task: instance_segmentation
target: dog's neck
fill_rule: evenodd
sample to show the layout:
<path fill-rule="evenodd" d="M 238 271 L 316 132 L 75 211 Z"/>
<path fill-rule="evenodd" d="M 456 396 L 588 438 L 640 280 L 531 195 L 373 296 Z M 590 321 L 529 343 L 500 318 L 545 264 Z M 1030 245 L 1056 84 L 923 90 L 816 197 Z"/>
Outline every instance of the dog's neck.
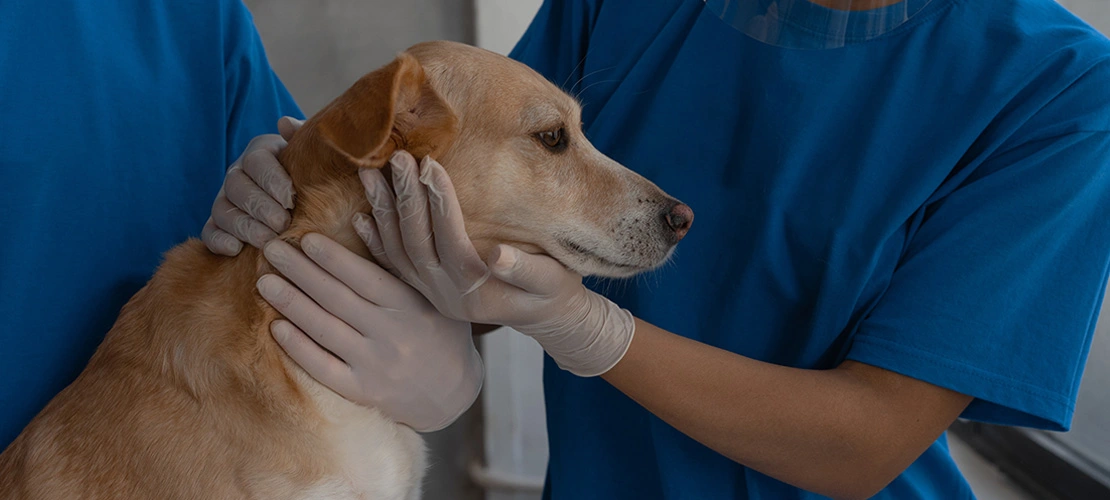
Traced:
<path fill-rule="evenodd" d="M 362 256 L 369 258 L 368 251 L 353 229 L 352 218 L 356 213 L 367 213 L 370 207 L 358 177 L 358 169 L 346 158 L 326 143 L 319 135 L 311 123 L 307 123 L 291 140 L 279 156 L 279 160 L 289 173 L 296 191 L 295 204 L 289 228 L 278 236 L 297 247 L 302 236 L 309 233 L 319 233 L 332 239 Z"/>
<path fill-rule="evenodd" d="M 230 258 L 211 254 L 200 241 L 194 240 L 173 248 L 154 277 L 123 309 L 98 357 L 125 358 L 130 363 L 151 363 L 200 401 L 239 390 L 242 397 L 257 397 L 263 400 L 293 397 L 299 390 L 289 369 L 294 366 L 270 335 L 270 323 L 279 317 L 277 312 L 262 299 L 255 288 L 259 277 L 276 271 L 260 250 L 247 245 L 238 256 Z M 316 137 L 299 132 L 278 157 L 291 176 L 297 193 L 290 227 L 278 236 L 298 248 L 304 234 L 321 233 L 360 255 L 370 258 L 368 249 L 355 232 L 351 221 L 354 214 L 370 210 L 355 168 Z M 158 327 L 167 324 L 179 324 L 179 328 Z"/>

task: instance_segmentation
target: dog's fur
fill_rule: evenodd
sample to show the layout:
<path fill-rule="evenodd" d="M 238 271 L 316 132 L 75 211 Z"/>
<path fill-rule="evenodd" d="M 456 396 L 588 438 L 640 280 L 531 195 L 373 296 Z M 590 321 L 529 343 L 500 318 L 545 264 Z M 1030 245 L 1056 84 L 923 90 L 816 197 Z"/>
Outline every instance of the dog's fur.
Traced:
<path fill-rule="evenodd" d="M 129 302 L 84 371 L 39 414 L 0 457 L 0 499 L 248 499 L 341 498 L 418 499 L 425 462 L 422 440 L 414 431 L 344 399 L 308 377 L 269 336 L 269 324 L 279 316 L 254 290 L 257 278 L 274 271 L 256 248 L 246 248 L 234 259 L 210 254 L 199 241 L 191 240 L 169 251 L 154 277 Z M 357 176 L 358 168 L 380 168 L 397 148 L 440 159 L 455 184 L 471 238 L 482 254 L 500 242 L 551 255 L 582 275 L 627 276 L 662 264 L 685 232 L 692 213 L 649 182 L 597 152 L 581 133 L 577 103 L 527 67 L 487 51 L 449 42 L 431 42 L 412 47 L 388 65 L 368 75 L 302 126 L 279 157 L 298 191 L 291 227 L 279 236 L 295 245 L 307 232 L 321 232 L 369 259 L 369 253 L 350 225 L 353 214 L 370 210 Z M 547 134 L 548 145 L 537 134 L 563 129 L 565 143 L 559 145 Z"/>

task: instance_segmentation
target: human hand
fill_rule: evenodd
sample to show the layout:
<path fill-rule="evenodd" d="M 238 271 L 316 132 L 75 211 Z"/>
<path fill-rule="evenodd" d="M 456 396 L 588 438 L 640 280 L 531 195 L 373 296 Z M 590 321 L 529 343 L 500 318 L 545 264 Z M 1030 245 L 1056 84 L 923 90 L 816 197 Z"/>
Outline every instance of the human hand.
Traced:
<path fill-rule="evenodd" d="M 265 245 L 264 256 L 297 287 L 274 275 L 264 275 L 258 282 L 258 291 L 289 320 L 276 320 L 271 326 L 272 335 L 295 362 L 318 381 L 349 400 L 381 411 L 386 415 L 421 432 L 440 430 L 453 422 L 475 401 L 483 383 L 484 369 L 472 338 L 470 323 L 444 317 L 417 291 L 381 268 L 320 234 L 306 234 L 301 241 L 303 253 L 278 238 Z"/>
<path fill-rule="evenodd" d="M 268 134 L 254 138 L 240 157 L 227 171 L 224 183 L 213 204 L 211 215 L 205 224 L 201 234 L 202 239 L 212 253 L 230 256 L 238 255 L 242 248 L 242 241 L 259 248 L 287 228 L 290 222 L 289 210 L 293 208 L 294 188 L 291 180 L 285 169 L 277 160 L 277 156 L 297 129 L 303 125 L 303 121 L 284 116 L 278 123 L 280 135 Z"/>
<path fill-rule="evenodd" d="M 426 157 L 418 168 L 414 158 L 406 152 L 398 152 L 390 159 L 393 182 L 392 191 L 380 170 L 363 170 L 360 175 L 372 206 L 373 218 L 358 214 L 355 219 L 355 227 L 377 262 L 421 292 L 440 312 L 456 320 L 509 326 L 537 340 L 560 367 L 580 376 L 596 376 L 605 373 L 620 361 L 631 342 L 634 331 L 633 317 L 629 312 L 583 286 L 580 277 L 549 256 L 529 255 L 509 245 L 498 245 L 486 262 L 480 257 L 465 231 L 461 210 L 451 182 L 442 166 Z"/>

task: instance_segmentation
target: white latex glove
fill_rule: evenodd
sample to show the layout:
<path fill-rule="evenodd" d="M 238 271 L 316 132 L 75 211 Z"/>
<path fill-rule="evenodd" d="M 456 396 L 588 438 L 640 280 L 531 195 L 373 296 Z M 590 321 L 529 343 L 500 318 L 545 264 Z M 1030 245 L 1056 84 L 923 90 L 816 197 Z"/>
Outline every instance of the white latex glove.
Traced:
<path fill-rule="evenodd" d="M 451 182 L 442 166 L 426 157 L 418 168 L 414 158 L 406 152 L 397 152 L 390 160 L 394 187 L 392 191 L 380 170 L 363 170 L 360 175 L 373 209 L 373 219 L 360 215 L 355 217 L 355 227 L 377 261 L 417 289 L 447 316 L 458 320 L 509 326 L 535 339 L 561 368 L 580 376 L 598 376 L 610 370 L 625 354 L 634 334 L 634 320 L 629 312 L 583 286 L 580 277 L 550 257 L 527 254 L 511 246 L 501 245 L 494 249 L 487 262 L 480 257 L 466 233 L 460 208 Z"/>
<path fill-rule="evenodd" d="M 214 202 L 211 215 L 201 233 L 202 239 L 212 253 L 231 256 L 237 255 L 242 250 L 242 241 L 259 248 L 287 228 L 290 222 L 289 210 L 293 208 L 294 189 L 292 181 L 276 157 L 303 122 L 290 117 L 283 117 L 278 123 L 280 135 L 272 134 L 255 137 L 236 162 L 229 167 L 225 176 L 225 181 Z"/>
<path fill-rule="evenodd" d="M 258 282 L 258 291 L 290 321 L 279 320 L 270 325 L 273 336 L 297 364 L 318 381 L 351 401 L 378 409 L 386 415 L 421 432 L 438 431 L 456 420 L 477 398 L 485 372 L 472 338 L 470 323 L 447 318 L 414 289 L 376 265 L 320 234 L 308 234 L 301 239 L 302 252 L 277 238 L 265 246 L 264 256 L 297 287 L 274 275 L 264 275 Z"/>

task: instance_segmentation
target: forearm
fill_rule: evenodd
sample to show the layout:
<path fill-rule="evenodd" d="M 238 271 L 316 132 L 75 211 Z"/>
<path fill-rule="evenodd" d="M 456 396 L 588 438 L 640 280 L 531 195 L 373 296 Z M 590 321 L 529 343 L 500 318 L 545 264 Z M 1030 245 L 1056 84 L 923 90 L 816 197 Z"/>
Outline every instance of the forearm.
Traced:
<path fill-rule="evenodd" d="M 898 393 L 897 383 L 876 383 L 873 367 L 849 362 L 834 370 L 807 370 L 783 367 L 750 359 L 669 333 L 637 319 L 635 337 L 625 357 L 603 377 L 660 418 L 705 445 L 742 464 L 793 485 L 834 497 L 869 496 L 899 474 L 944 430 L 936 421 L 953 421 L 971 398 L 932 386 L 910 398 Z M 906 415 L 927 414 L 935 416 L 937 407 L 945 408 L 945 414 L 916 422 Z M 963 404 L 941 404 L 937 399 L 948 401 L 955 397 Z M 904 384 L 925 384 L 903 376 Z"/>

